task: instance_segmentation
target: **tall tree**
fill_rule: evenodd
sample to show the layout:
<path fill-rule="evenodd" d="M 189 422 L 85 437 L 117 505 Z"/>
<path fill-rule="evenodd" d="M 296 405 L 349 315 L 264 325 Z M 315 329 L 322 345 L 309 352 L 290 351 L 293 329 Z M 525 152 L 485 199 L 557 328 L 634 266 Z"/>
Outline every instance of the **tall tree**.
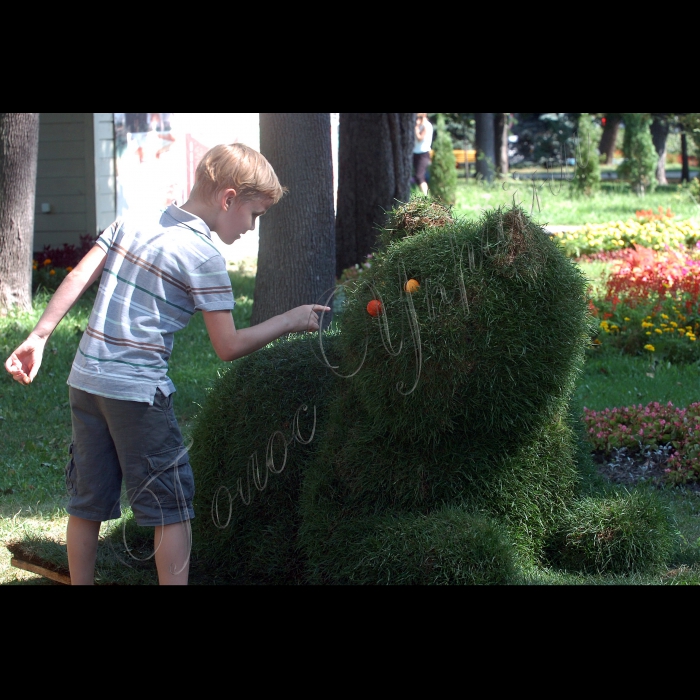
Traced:
<path fill-rule="evenodd" d="M 476 159 L 476 173 L 489 183 L 493 182 L 495 169 L 495 144 L 494 121 L 494 113 L 475 113 L 475 143 L 477 152 Z"/>
<path fill-rule="evenodd" d="M 251 324 L 256 324 L 299 305 L 325 302 L 335 285 L 334 268 L 335 252 L 334 205 L 330 113 L 260 113 L 260 151 L 271 163 L 282 185 L 290 191 L 260 219 L 258 261 Z M 324 326 L 330 324 L 330 314 L 326 314 Z"/>
<path fill-rule="evenodd" d="M 386 223 L 386 213 L 398 203 L 409 199 L 416 113 L 339 113 L 338 184 L 336 227 L 336 275 L 340 276 L 343 270 L 361 262 L 376 248 L 378 228 Z"/>
<path fill-rule="evenodd" d="M 502 177 L 507 176 L 509 169 L 508 146 L 508 141 L 510 117 L 510 113 L 494 113 L 494 120 L 495 152 L 495 164 L 496 172 Z"/>
<path fill-rule="evenodd" d="M 31 309 L 31 284 L 34 218 L 39 122 L 39 113 L 0 113 L 0 311 L 4 316 L 13 306 L 25 311 Z"/>
<path fill-rule="evenodd" d="M 656 172 L 656 177 L 658 184 L 664 185 L 668 184 L 665 171 L 666 157 L 666 144 L 670 126 L 669 119 L 670 115 L 665 113 L 653 113 L 650 128 L 652 137 L 652 141 L 658 157 Z"/>
<path fill-rule="evenodd" d="M 622 119 L 621 113 L 603 113 L 604 124 L 598 150 L 603 157 L 603 164 L 612 164 L 614 156 L 617 137 Z"/>

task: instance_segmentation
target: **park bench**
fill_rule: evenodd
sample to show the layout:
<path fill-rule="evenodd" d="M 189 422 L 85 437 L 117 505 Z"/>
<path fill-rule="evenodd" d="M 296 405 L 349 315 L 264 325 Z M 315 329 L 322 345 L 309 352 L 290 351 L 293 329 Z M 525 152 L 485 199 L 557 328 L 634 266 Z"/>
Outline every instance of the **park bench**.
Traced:
<path fill-rule="evenodd" d="M 476 162 L 476 149 L 453 149 L 453 153 L 455 157 L 455 161 L 457 169 L 465 169 L 465 177 L 470 177 L 471 165 Z M 431 149 L 431 160 L 434 152 Z"/>

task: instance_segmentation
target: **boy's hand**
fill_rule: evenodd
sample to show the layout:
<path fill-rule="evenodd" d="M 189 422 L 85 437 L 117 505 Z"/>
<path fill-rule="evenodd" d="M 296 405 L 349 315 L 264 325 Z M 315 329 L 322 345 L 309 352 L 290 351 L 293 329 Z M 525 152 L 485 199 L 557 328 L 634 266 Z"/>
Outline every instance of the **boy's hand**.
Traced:
<path fill-rule="evenodd" d="M 5 364 L 6 371 L 12 375 L 13 379 L 25 385 L 31 383 L 37 374 L 41 364 L 46 340 L 34 334 L 30 334 L 26 340 L 15 350 L 7 360 Z"/>
<path fill-rule="evenodd" d="M 294 308 L 286 312 L 287 319 L 292 324 L 292 330 L 289 332 L 313 332 L 319 329 L 319 321 L 318 312 L 331 312 L 331 307 L 316 304 L 312 305 L 305 305 Z"/>

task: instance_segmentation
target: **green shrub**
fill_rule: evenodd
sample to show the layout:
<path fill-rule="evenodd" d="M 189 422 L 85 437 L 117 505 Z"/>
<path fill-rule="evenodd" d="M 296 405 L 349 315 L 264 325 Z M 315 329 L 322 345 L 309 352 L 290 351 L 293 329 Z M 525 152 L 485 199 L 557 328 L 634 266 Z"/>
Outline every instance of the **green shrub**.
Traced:
<path fill-rule="evenodd" d="M 234 580 L 247 577 L 262 583 L 293 583 L 301 581 L 304 574 L 296 548 L 300 517 L 297 503 L 306 463 L 323 436 L 328 403 L 331 398 L 336 377 L 316 359 L 321 350 L 310 345 L 310 336 L 292 335 L 235 362 L 221 376 L 207 395 L 192 432 L 193 443 L 190 454 L 197 485 L 194 503 L 198 516 L 193 522 L 193 548 L 221 578 Z M 332 363 L 334 333 L 326 333 L 324 351 Z M 314 437 L 307 446 L 304 442 L 310 436 Z"/>
<path fill-rule="evenodd" d="M 619 176 L 629 181 L 633 189 L 637 194 L 642 195 L 647 191 L 653 191 L 656 184 L 656 179 L 655 175 L 658 158 L 653 142 L 650 129 L 651 118 L 650 114 L 634 113 L 623 113 L 624 127 L 623 149 L 624 159 L 617 170 Z"/>
<path fill-rule="evenodd" d="M 370 268 L 345 286 L 346 305 L 338 317 L 338 331 L 279 341 L 236 363 L 212 388 L 195 423 L 191 456 L 198 489 L 194 504 L 199 515 L 193 524 L 196 551 L 223 575 L 264 583 L 380 584 L 507 583 L 524 567 L 536 566 L 574 499 L 590 487 L 590 464 L 580 465 L 580 439 L 572 424 L 570 401 L 591 334 L 583 274 L 550 237 L 519 208 L 487 210 L 479 220 L 457 220 L 439 203 L 419 196 L 393 210 Z M 315 408 L 317 420 L 313 439 L 295 440 L 294 420 L 301 405 Z M 367 310 L 370 300 L 381 303 L 381 312 L 373 317 Z M 275 461 L 268 464 L 266 445 L 274 446 Z M 656 532 L 641 532 L 638 540 L 657 537 Z M 307 416 L 302 436 L 312 435 Z M 285 470 L 278 465 L 286 446 Z M 407 293 L 406 280 L 416 281 Z"/>
<path fill-rule="evenodd" d="M 689 187 L 689 191 L 694 200 L 700 204 L 700 178 L 696 177 L 691 180 Z"/>
<path fill-rule="evenodd" d="M 438 114 L 432 147 L 433 151 L 430 168 L 430 194 L 437 200 L 452 207 L 456 202 L 457 176 L 456 162 L 454 156 L 452 139 L 445 126 L 445 119 L 443 114 Z"/>
<path fill-rule="evenodd" d="M 604 498 L 586 497 L 576 501 L 565 515 L 555 548 L 557 553 L 555 557 L 556 563 L 567 570 L 593 574 L 626 574 L 659 571 L 668 560 L 675 546 L 675 537 L 669 516 L 662 502 L 655 493 L 640 489 L 630 492 L 620 490 Z"/>
<path fill-rule="evenodd" d="M 574 177 L 571 183 L 571 193 L 589 197 L 600 189 L 601 180 L 599 156 L 597 145 L 600 139 L 599 129 L 595 129 L 589 113 L 584 113 L 579 116 L 578 123 L 578 147 Z"/>
<path fill-rule="evenodd" d="M 499 585 L 513 583 L 516 577 L 516 564 L 513 550 L 504 526 L 490 518 L 455 507 L 443 507 L 430 514 L 410 514 L 370 516 L 361 520 L 340 521 L 323 543 L 322 553 L 314 552 L 315 567 L 311 567 L 310 582 L 314 584 L 395 585 Z"/>

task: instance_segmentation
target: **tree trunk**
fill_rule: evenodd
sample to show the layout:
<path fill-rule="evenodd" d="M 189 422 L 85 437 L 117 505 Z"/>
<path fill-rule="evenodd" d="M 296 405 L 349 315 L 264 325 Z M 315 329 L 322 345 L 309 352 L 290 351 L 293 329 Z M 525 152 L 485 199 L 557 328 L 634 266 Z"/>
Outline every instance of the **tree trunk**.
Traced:
<path fill-rule="evenodd" d="M 659 185 L 668 185 L 665 171 L 666 157 L 666 146 L 669 129 L 669 123 L 665 114 L 654 114 L 652 122 L 650 127 L 653 143 L 658 156 L 658 160 L 656 174 L 656 178 Z"/>
<path fill-rule="evenodd" d="M 330 114 L 314 113 L 260 113 L 260 151 L 271 163 L 282 185 L 290 191 L 260 219 L 258 261 L 251 324 L 254 325 L 297 306 L 316 303 L 325 303 L 335 286 L 334 270 L 335 254 L 334 205 Z M 330 323 L 331 314 L 324 314 L 324 328 Z"/>
<path fill-rule="evenodd" d="M 475 113 L 475 143 L 477 152 L 476 157 L 476 173 L 482 177 L 487 182 L 491 183 L 494 179 L 495 159 L 494 113 Z"/>
<path fill-rule="evenodd" d="M 31 290 L 36 179 L 38 145 L 39 113 L 0 113 L 0 314 L 5 315 L 13 306 L 25 311 L 31 309 L 32 294 Z"/>
<path fill-rule="evenodd" d="M 614 156 L 616 140 L 621 120 L 621 115 L 608 113 L 605 117 L 605 125 L 602 133 L 598 150 L 604 158 L 603 163 L 608 164 L 612 164 Z"/>
<path fill-rule="evenodd" d="M 495 160 L 496 170 L 500 177 L 508 176 L 509 168 L 508 149 L 509 113 L 495 113 L 494 120 L 495 144 Z"/>
<path fill-rule="evenodd" d="M 682 164 L 681 177 L 681 182 L 689 182 L 690 178 L 689 171 L 689 166 L 687 144 L 687 136 L 684 130 L 681 134 L 681 160 Z"/>
<path fill-rule="evenodd" d="M 363 262 L 366 257 L 376 249 L 377 228 L 386 224 L 386 212 L 396 206 L 397 202 L 405 202 L 409 199 L 414 139 L 415 113 L 339 113 L 338 177 L 338 199 L 336 225 L 336 276 L 340 276 L 343 270 Z"/>

